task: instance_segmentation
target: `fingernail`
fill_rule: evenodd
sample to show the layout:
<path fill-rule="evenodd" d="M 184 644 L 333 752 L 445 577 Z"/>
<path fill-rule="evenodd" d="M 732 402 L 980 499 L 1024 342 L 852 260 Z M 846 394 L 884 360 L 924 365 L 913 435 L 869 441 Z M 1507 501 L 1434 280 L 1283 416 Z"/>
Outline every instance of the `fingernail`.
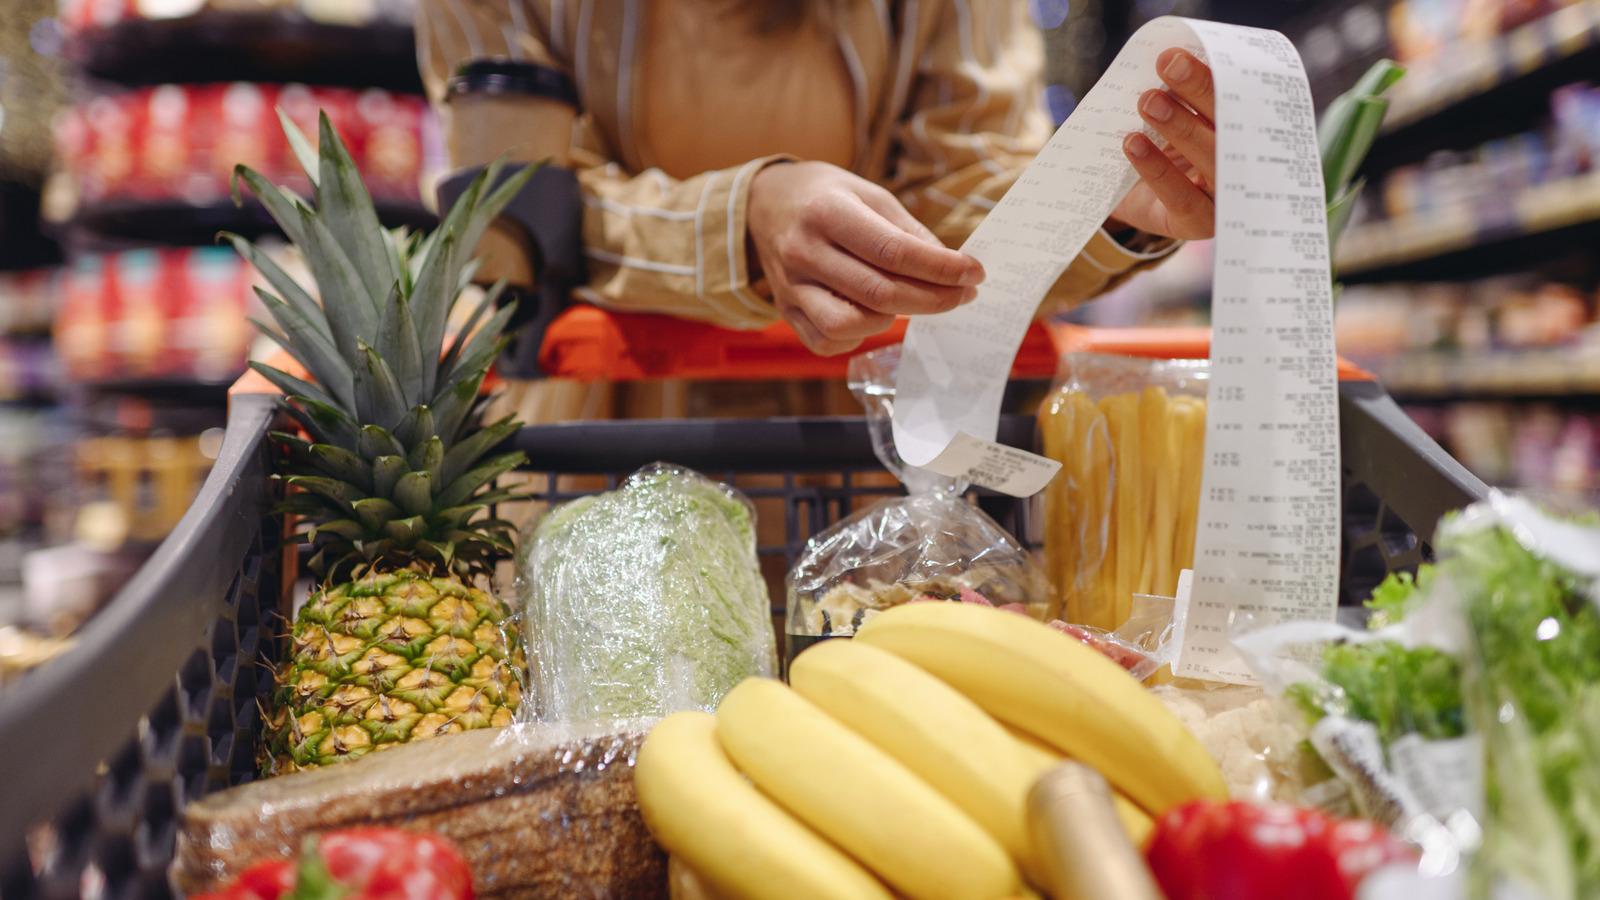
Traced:
<path fill-rule="evenodd" d="M 1158 122 L 1166 122 L 1172 117 L 1174 109 L 1171 103 L 1161 92 L 1153 92 L 1146 95 L 1142 104 L 1143 111 L 1152 119 Z"/>
<path fill-rule="evenodd" d="M 1185 54 L 1179 53 L 1168 63 L 1164 70 L 1163 75 L 1168 81 L 1174 82 L 1183 81 L 1191 75 L 1193 67 Z"/>
<path fill-rule="evenodd" d="M 1125 151 L 1135 157 L 1143 159 L 1151 155 L 1152 145 L 1148 140 L 1137 134 L 1129 134 L 1124 141 Z"/>
<path fill-rule="evenodd" d="M 979 291 L 974 287 L 967 287 L 962 292 L 960 302 L 963 305 L 972 301 L 977 297 Z"/>
<path fill-rule="evenodd" d="M 973 286 L 981 283 L 984 279 L 985 275 L 984 271 L 980 268 L 975 267 L 967 270 L 962 273 L 958 280 L 958 284 L 964 286 Z"/>

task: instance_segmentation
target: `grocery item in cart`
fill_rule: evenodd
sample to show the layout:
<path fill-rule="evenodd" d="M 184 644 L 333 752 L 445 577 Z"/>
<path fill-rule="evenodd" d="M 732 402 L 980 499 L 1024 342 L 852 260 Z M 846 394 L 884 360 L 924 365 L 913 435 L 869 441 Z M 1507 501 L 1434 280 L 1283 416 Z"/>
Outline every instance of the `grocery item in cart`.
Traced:
<path fill-rule="evenodd" d="M 185 807 L 171 878 L 186 895 L 217 890 L 259 861 L 293 858 L 306 836 L 359 826 L 385 826 L 434 832 L 458 845 L 472 871 L 476 895 L 483 900 L 520 897 L 607 898 L 665 898 L 665 857 L 650 838 L 637 809 L 633 767 L 646 722 L 581 726 L 525 725 L 498 731 L 479 730 L 408 744 L 351 765 L 331 767 L 255 782 L 212 794 Z"/>
<path fill-rule="evenodd" d="M 1104 354 L 1072 353 L 1063 358 L 1060 384 L 1040 407 L 1039 428 L 1044 454 L 1063 463 L 1063 469 L 1045 490 L 1045 564 L 1066 622 L 1116 631 L 1130 619 L 1135 594 L 1175 597 L 1179 572 L 1193 565 L 1204 443 L 1208 360 L 1157 360 Z"/>
<path fill-rule="evenodd" d="M 846 518 L 812 538 L 788 575 L 787 632 L 790 656 L 821 638 L 849 636 L 882 611 L 917 600 L 958 600 L 977 594 L 990 605 L 1024 610 L 1035 618 L 1046 618 L 1049 589 L 1043 573 L 1024 546 L 964 496 L 966 483 L 904 464 L 895 452 L 890 429 L 895 378 L 901 348 L 897 345 L 855 357 L 850 364 L 850 387 L 864 405 L 879 461 L 907 487 L 908 495 L 883 500 Z"/>
<path fill-rule="evenodd" d="M 254 369 L 284 393 L 279 404 L 304 434 L 273 433 L 282 454 L 278 471 L 290 491 L 278 506 L 313 552 L 307 564 L 319 583 L 290 626 L 270 710 L 262 764 L 269 775 L 359 758 L 387 746 L 464 730 L 509 725 L 522 697 L 521 642 L 507 604 L 481 588 L 511 548 L 512 525 L 482 512 L 514 494 L 490 485 L 525 459 L 520 452 L 487 455 L 519 425 L 510 417 L 484 427 L 475 411 L 482 382 L 501 349 L 514 304 L 491 314 L 498 291 L 482 297 L 466 327 L 452 337 L 446 326 L 466 282 L 469 259 L 455 248 L 472 246 L 535 170 L 529 166 L 496 186 L 500 165 L 485 169 L 428 237 L 382 228 L 351 156 L 326 115 L 320 117 L 317 151 L 284 114 L 288 142 L 307 172 L 318 171 L 314 210 L 244 165 L 235 173 L 294 240 L 315 280 L 321 302 L 259 248 L 237 235 L 225 235 L 271 286 L 261 293 L 277 327 L 261 326 L 300 363 L 297 373 L 257 363 Z"/>
<path fill-rule="evenodd" d="M 775 675 L 776 651 L 767 591 L 757 564 L 753 506 L 740 492 L 686 469 L 658 463 L 635 472 L 614 491 L 586 496 L 551 510 L 525 534 L 516 558 L 532 676 L 533 703 L 527 715 L 549 721 L 664 714 L 683 709 L 713 709 L 727 691 L 746 677 Z"/>
<path fill-rule="evenodd" d="M 1190 799 L 1225 797 L 1220 771 L 1197 740 L 1125 670 L 1075 639 L 1029 617 L 975 603 L 905 603 L 873 617 L 851 641 L 823 641 L 802 651 L 790 665 L 791 688 L 773 679 L 749 678 L 730 691 L 712 716 L 696 710 L 673 714 L 656 725 L 640 750 L 637 780 L 640 812 L 661 845 L 712 890 L 730 896 L 883 898 L 892 894 L 918 900 L 990 900 L 1033 894 L 1024 886 L 1045 887 L 1048 851 L 1030 831 L 1026 801 L 1037 780 L 1070 758 L 1100 771 L 1109 783 L 1104 820 L 1123 842 L 1139 841 L 1152 828 L 1152 817 Z"/>
<path fill-rule="evenodd" d="M 298 860 L 265 860 L 252 865 L 220 891 L 201 895 L 193 900 L 267 900 L 328 895 L 355 900 L 473 900 L 471 869 L 453 843 L 435 834 L 368 825 L 306 838 Z"/>

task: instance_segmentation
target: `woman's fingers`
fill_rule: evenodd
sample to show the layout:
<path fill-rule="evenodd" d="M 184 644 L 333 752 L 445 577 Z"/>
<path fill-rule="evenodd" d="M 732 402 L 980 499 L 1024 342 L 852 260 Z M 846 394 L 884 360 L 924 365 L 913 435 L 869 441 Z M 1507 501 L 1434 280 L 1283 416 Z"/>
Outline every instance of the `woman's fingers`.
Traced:
<path fill-rule="evenodd" d="M 793 290 L 792 303 L 783 310 L 783 317 L 812 351 L 820 355 L 834 355 L 855 349 L 866 338 L 884 331 L 893 324 L 894 316 L 871 311 L 838 296 L 820 285 L 798 285 Z"/>
<path fill-rule="evenodd" d="M 1179 48 L 1169 48 L 1157 57 L 1157 71 L 1164 82 L 1169 85 L 1176 96 L 1211 123 L 1215 122 L 1215 108 L 1214 85 L 1211 70 L 1190 53 Z"/>
<path fill-rule="evenodd" d="M 1142 119 L 1150 125 L 1209 183 L 1215 183 L 1215 131 L 1211 123 L 1177 102 L 1162 90 L 1149 90 L 1140 97 L 1139 112 Z"/>
<path fill-rule="evenodd" d="M 1156 215 L 1163 220 L 1153 228 L 1142 223 L 1134 223 L 1138 227 L 1181 239 L 1201 239 L 1210 237 L 1214 229 L 1214 204 L 1211 196 L 1194 183 L 1145 134 L 1129 134 L 1124 140 L 1124 152 L 1140 176 L 1142 182 L 1154 195 L 1159 207 Z"/>
<path fill-rule="evenodd" d="M 818 211 L 827 219 L 811 223 L 826 237 L 867 264 L 890 273 L 938 285 L 953 286 L 976 285 L 983 277 L 981 265 L 971 257 L 895 225 L 857 196 L 845 198 L 845 204 L 854 208 Z"/>
<path fill-rule="evenodd" d="M 868 310 L 889 315 L 941 314 L 975 298 L 977 288 L 940 285 L 896 275 L 869 265 L 846 253 L 831 254 L 826 264 L 818 266 L 812 276 L 820 285 L 841 297 Z"/>

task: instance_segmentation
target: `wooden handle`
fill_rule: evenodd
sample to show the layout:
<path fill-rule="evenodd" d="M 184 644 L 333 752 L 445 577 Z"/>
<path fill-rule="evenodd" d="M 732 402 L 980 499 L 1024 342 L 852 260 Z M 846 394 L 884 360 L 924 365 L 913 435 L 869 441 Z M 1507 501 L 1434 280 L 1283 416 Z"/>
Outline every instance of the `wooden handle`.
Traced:
<path fill-rule="evenodd" d="M 1113 805 L 1109 787 L 1098 771 L 1076 762 L 1068 761 L 1043 775 L 1035 784 L 1028 799 L 1029 828 L 1036 852 L 1043 865 L 1047 892 L 1053 900 L 1164 900 L 1142 857 L 1127 836 Z"/>

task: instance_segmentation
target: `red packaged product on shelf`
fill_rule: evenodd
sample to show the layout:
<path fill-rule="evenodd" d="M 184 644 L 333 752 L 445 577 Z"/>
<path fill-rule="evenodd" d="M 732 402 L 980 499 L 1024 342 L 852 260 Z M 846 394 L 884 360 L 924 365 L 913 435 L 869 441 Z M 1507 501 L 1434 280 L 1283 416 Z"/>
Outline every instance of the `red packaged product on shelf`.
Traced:
<path fill-rule="evenodd" d="M 108 203 L 214 205 L 231 203 L 230 180 L 235 165 L 243 163 L 299 193 L 308 195 L 311 186 L 294 159 L 275 113 L 281 107 L 315 144 L 319 111 L 325 111 L 346 142 L 373 195 L 379 204 L 421 206 L 421 184 L 443 157 L 439 134 L 425 98 L 382 91 L 237 82 L 228 84 L 163 85 L 95 99 L 64 111 L 55 124 L 55 142 L 62 173 L 79 209 Z"/>
<path fill-rule="evenodd" d="M 131 379 L 175 379 L 224 384 L 242 373 L 253 332 L 247 317 L 256 312 L 253 272 L 226 246 L 131 251 L 80 257 L 62 280 L 62 294 L 55 331 L 56 349 L 67 377 L 76 382 L 101 382 Z"/>

